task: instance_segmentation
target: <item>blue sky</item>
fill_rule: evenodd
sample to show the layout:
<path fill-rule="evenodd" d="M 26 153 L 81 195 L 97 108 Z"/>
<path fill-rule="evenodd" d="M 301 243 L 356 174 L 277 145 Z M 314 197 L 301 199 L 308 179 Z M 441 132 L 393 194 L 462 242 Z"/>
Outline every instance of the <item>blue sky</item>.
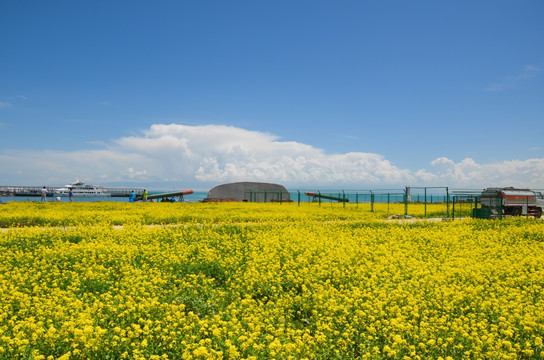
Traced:
<path fill-rule="evenodd" d="M 217 184 L 233 181 L 271 181 L 291 187 L 326 187 L 360 189 L 425 185 L 442 185 L 465 188 L 511 185 L 544 188 L 544 21 L 544 1 L 529 1 L 161 1 L 4 1 L 0 5 L 0 185 L 62 185 L 77 178 L 95 183 L 207 189 Z"/>

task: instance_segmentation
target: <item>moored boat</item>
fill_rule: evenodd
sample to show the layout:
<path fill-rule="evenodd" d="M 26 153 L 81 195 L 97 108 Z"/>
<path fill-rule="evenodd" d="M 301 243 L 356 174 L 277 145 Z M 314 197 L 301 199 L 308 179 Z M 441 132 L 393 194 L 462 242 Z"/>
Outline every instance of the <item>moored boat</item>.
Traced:
<path fill-rule="evenodd" d="M 72 191 L 72 196 L 110 196 L 110 194 L 104 187 L 100 185 L 96 185 L 86 184 L 77 179 L 76 181 L 66 185 L 61 188 L 53 189 L 54 196 L 69 196 L 70 189 Z"/>

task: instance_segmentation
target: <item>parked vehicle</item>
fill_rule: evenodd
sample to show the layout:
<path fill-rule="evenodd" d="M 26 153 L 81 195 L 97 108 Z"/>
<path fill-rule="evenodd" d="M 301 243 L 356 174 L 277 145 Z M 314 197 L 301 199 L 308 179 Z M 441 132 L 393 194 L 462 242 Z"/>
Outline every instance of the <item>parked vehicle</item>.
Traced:
<path fill-rule="evenodd" d="M 510 187 L 506 187 L 504 188 L 488 188 L 483 191 L 480 198 L 480 202 L 482 209 L 490 209 L 492 215 L 509 215 L 513 216 L 528 215 L 540 218 L 544 209 L 544 198 L 542 193 L 533 191 L 529 189 L 522 189 Z"/>

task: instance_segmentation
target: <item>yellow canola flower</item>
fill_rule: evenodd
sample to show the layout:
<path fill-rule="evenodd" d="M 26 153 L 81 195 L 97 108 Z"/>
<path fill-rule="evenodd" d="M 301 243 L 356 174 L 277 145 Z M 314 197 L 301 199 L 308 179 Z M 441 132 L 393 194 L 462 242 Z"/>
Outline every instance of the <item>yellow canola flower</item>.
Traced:
<path fill-rule="evenodd" d="M 352 207 L 282 204 L 122 204 L 46 204 L 41 207 L 24 203 L 0 208 L 0 223 L 19 222 L 16 227 L 0 231 L 0 358 L 61 358 L 192 359 L 314 359 L 318 358 L 377 359 L 543 358 L 544 308 L 542 299 L 544 264 L 544 232 L 542 222 L 532 219 L 508 219 L 501 221 L 466 220 L 451 222 L 383 222 L 384 212 L 369 213 L 368 209 Z M 74 211 L 86 214 L 87 220 L 75 221 Z"/>

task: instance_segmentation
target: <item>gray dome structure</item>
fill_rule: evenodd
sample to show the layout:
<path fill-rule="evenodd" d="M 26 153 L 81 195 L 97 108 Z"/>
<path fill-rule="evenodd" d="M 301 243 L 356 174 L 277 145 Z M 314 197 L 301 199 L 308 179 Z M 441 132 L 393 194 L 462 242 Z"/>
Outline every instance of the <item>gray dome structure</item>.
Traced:
<path fill-rule="evenodd" d="M 290 202 L 290 194 L 283 185 L 269 183 L 253 182 L 236 182 L 214 186 L 208 193 L 208 197 L 203 201 L 235 201 L 258 202 Z"/>

